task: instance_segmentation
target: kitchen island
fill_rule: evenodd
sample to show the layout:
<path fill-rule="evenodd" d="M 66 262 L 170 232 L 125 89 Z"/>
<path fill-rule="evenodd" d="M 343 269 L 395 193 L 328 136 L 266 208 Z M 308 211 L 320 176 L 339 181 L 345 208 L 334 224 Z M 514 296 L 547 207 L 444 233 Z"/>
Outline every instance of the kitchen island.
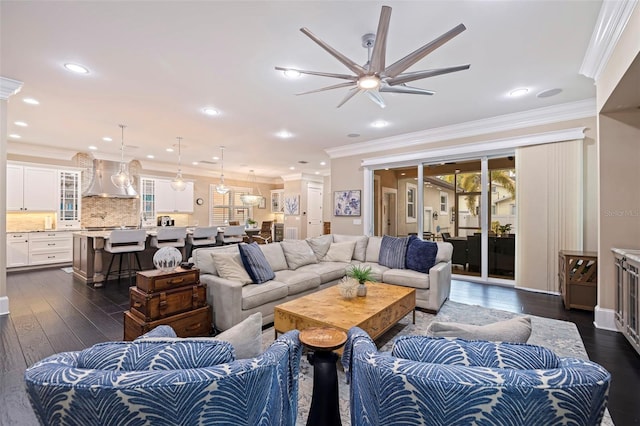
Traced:
<path fill-rule="evenodd" d="M 73 276 L 96 288 L 104 286 L 104 280 L 112 255 L 104 251 L 105 237 L 109 237 L 110 231 L 78 231 L 73 233 Z M 157 249 L 150 247 L 149 240 L 151 235 L 155 234 L 155 230 L 147 230 L 147 238 L 146 247 L 144 251 L 138 253 L 141 265 L 143 270 L 154 269 L 153 256 Z"/>

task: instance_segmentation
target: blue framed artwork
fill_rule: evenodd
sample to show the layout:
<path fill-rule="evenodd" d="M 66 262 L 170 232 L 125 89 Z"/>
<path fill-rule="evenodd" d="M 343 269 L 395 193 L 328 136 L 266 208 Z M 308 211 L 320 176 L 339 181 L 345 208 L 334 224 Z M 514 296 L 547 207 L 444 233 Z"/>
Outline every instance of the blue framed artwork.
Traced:
<path fill-rule="evenodd" d="M 343 191 L 334 191 L 334 216 L 361 216 L 361 190 L 343 190 Z"/>
<path fill-rule="evenodd" d="M 300 197 L 299 193 L 294 195 L 284 195 L 284 215 L 300 215 Z"/>

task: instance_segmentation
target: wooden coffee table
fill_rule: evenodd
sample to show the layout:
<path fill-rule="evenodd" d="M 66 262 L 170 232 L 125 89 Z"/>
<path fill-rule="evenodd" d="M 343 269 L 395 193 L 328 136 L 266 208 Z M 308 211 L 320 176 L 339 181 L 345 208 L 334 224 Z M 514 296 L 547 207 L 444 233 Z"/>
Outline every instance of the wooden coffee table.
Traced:
<path fill-rule="evenodd" d="M 358 326 L 368 333 L 374 340 L 382 335 L 406 315 L 413 311 L 413 320 L 415 324 L 415 312 L 416 302 L 415 289 L 401 286 L 379 283 L 367 283 L 367 295 L 363 297 L 356 297 L 352 299 L 344 299 L 340 294 L 337 286 L 333 286 L 282 304 L 275 307 L 274 318 L 274 327 L 276 335 L 295 329 L 301 330 L 312 327 L 332 327 L 347 332 L 352 326 Z"/>

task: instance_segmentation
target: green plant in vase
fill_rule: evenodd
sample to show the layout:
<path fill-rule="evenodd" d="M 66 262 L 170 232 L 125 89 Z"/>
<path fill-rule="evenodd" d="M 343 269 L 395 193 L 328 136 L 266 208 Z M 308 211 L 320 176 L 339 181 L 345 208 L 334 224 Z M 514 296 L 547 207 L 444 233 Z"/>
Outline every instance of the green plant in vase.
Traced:
<path fill-rule="evenodd" d="M 357 280 L 359 284 L 357 296 L 366 296 L 366 288 L 365 283 L 368 281 L 372 281 L 373 277 L 373 273 L 370 266 L 364 267 L 356 265 L 350 268 L 347 272 L 347 276 Z"/>

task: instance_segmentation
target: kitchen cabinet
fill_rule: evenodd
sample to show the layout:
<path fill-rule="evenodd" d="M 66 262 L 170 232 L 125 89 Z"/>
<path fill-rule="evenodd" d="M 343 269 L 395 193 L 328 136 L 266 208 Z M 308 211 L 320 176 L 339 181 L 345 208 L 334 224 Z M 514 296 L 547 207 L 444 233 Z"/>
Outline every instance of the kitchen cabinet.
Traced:
<path fill-rule="evenodd" d="M 156 213 L 193 213 L 194 207 L 194 186 L 193 182 L 186 182 L 186 187 L 184 191 L 176 191 L 172 189 L 170 185 L 171 181 L 167 180 L 155 179 L 155 209 Z"/>
<path fill-rule="evenodd" d="M 79 171 L 74 171 L 58 170 L 59 196 L 57 222 L 57 229 L 79 229 L 81 225 L 80 219 L 81 205 L 80 186 L 81 188 L 81 176 Z"/>
<path fill-rule="evenodd" d="M 27 266 L 29 259 L 29 233 L 7 233 L 6 245 L 7 255 L 7 262 L 6 264 L 7 268 L 14 267 Z"/>
<path fill-rule="evenodd" d="M 72 232 L 35 232 L 30 234 L 29 239 L 29 265 L 38 265 L 72 262 Z"/>
<path fill-rule="evenodd" d="M 58 184 L 57 170 L 11 164 L 7 164 L 7 211 L 50 211 L 55 212 L 57 209 Z"/>
<path fill-rule="evenodd" d="M 284 189 L 280 189 L 278 190 L 273 190 L 270 192 L 271 198 L 271 213 L 284 213 Z"/>
<path fill-rule="evenodd" d="M 616 270 L 615 282 L 616 286 L 615 311 L 614 316 L 617 329 L 623 334 L 638 353 L 640 354 L 640 250 L 613 248 L 614 259 Z"/>
<path fill-rule="evenodd" d="M 140 192 L 141 214 L 141 218 L 142 226 L 154 226 L 156 223 L 156 213 L 155 190 L 155 179 L 145 178 L 140 178 Z"/>

